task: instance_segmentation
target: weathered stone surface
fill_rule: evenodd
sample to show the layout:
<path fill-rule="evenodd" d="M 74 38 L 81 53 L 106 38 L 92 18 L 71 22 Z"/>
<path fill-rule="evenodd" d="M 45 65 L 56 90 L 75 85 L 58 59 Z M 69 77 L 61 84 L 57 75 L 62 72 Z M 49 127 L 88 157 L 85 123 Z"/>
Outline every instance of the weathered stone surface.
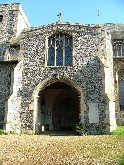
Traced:
<path fill-rule="evenodd" d="M 10 95 L 10 89 L 11 91 L 10 87 L 12 82 L 11 81 L 11 74 L 14 69 L 14 68 L 16 64 L 8 62 L 9 63 L 4 63 L 0 62 L 0 123 L 3 123 L 4 122 L 5 108 L 5 103 L 8 99 Z"/>
<path fill-rule="evenodd" d="M 12 37 L 16 37 L 24 28 L 28 28 L 30 26 L 26 18 L 20 5 L 21 4 L 16 3 L 14 4 L 1 4 L 0 7 L 0 15 L 3 15 L 3 19 L 1 23 L 0 21 L 0 61 L 7 60 L 4 56 L 6 48 L 8 47 L 8 43 Z"/>

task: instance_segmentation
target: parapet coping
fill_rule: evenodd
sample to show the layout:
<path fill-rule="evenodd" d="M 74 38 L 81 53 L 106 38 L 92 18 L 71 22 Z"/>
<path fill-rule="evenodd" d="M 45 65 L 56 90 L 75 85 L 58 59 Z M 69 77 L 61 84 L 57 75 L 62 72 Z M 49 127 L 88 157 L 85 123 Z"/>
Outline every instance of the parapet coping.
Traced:
<path fill-rule="evenodd" d="M 20 3 L 9 3 L 7 4 L 1 3 L 0 6 L 7 5 L 20 5 Z"/>
<path fill-rule="evenodd" d="M 25 28 L 22 32 L 23 33 L 33 31 L 39 30 L 43 28 L 46 28 L 50 26 L 52 27 L 53 26 L 69 25 L 72 26 L 78 26 L 86 28 L 101 28 L 98 24 L 94 25 L 96 24 L 91 25 L 93 24 L 81 24 L 77 23 L 63 22 L 60 23 L 56 22 L 57 23 L 46 24 L 48 25 L 43 25 L 36 27 Z"/>

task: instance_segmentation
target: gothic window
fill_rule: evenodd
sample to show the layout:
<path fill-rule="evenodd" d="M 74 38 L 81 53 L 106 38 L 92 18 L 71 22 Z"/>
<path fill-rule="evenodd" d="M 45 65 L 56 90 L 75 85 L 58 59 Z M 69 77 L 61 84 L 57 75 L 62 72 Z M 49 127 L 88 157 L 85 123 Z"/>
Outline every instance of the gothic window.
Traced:
<path fill-rule="evenodd" d="M 113 42 L 113 56 L 116 57 L 124 57 L 124 41 L 122 40 L 117 40 Z"/>
<path fill-rule="evenodd" d="M 47 66 L 71 66 L 72 64 L 72 36 L 60 33 L 59 34 L 55 34 L 49 37 L 48 40 L 48 44 L 47 61 Z"/>

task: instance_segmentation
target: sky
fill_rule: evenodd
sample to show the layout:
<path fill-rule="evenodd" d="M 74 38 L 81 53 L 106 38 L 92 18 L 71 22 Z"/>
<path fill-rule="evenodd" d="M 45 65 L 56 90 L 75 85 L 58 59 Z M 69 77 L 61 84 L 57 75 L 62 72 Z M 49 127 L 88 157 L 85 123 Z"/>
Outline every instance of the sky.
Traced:
<path fill-rule="evenodd" d="M 93 24 L 114 23 L 124 23 L 124 0 L 0 0 L 0 4 L 19 3 L 20 3 L 32 27 L 36 27 L 53 23 L 56 23 L 58 20 L 58 16 L 57 18 L 58 13 L 62 13 L 62 22 L 68 22 L 84 24 Z M 98 15 L 98 11 L 99 9 L 99 13 Z"/>

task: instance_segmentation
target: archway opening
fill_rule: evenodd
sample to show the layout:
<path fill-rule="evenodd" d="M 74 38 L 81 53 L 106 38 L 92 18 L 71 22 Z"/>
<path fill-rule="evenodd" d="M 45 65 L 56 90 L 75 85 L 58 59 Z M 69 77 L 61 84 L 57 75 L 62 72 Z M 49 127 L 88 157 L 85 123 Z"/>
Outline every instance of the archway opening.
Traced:
<path fill-rule="evenodd" d="M 45 125 L 47 128 L 47 130 L 60 131 L 70 131 L 74 129 L 75 124 L 79 123 L 80 109 L 80 93 L 72 86 L 71 85 L 64 82 L 56 81 L 58 82 L 53 83 L 45 88 L 39 92 L 39 100 L 37 123 L 42 126 Z"/>

